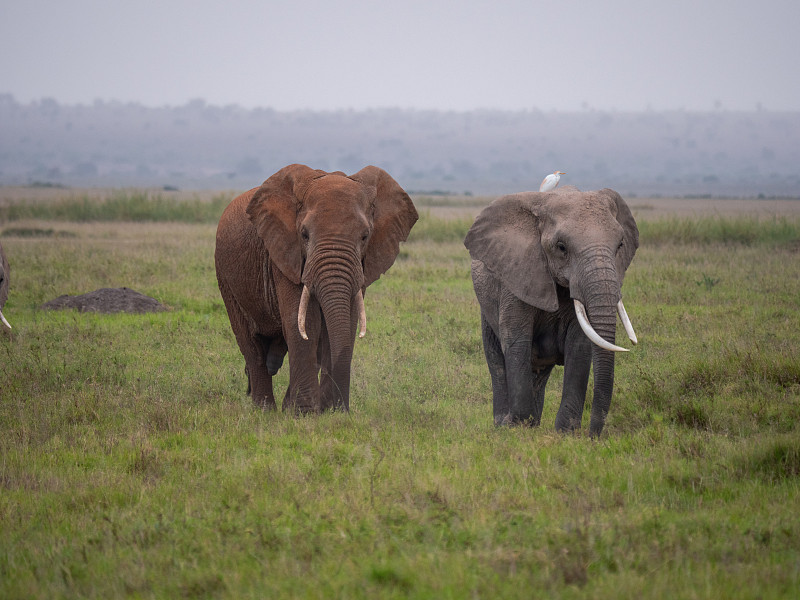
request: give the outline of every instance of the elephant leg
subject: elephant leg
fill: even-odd
[[[321,318],[319,306],[313,296],[309,302],[305,325],[308,339],[302,339],[298,326],[297,316],[302,288],[290,281],[277,269],[273,268],[273,279],[275,283],[275,294],[280,312],[282,331],[279,344],[270,348],[271,360],[275,359],[273,364],[277,364],[277,356],[286,352],[289,356],[289,381],[281,408],[285,412],[300,414],[320,411],[319,386],[319,366],[317,362],[317,347],[320,338]]]
[[[321,406],[320,401],[319,370],[314,359],[305,355],[309,352],[297,353],[293,357],[291,343],[289,348],[290,360],[290,382],[287,389],[282,406],[282,410],[302,414],[320,412]],[[306,344],[312,344],[311,338]],[[315,350],[310,350],[316,355]]]
[[[509,348],[505,353],[506,357],[506,371],[510,402],[510,418],[512,423],[522,423],[528,425],[535,425],[539,423],[541,418],[541,413],[536,411],[534,383],[530,365],[530,346],[528,342],[528,348],[520,347]]]
[[[249,367],[246,368],[250,377],[250,388],[254,404],[260,408],[270,410],[276,410],[276,402],[274,396],[272,381],[272,377],[263,366],[252,373]]]
[[[276,410],[277,406],[275,401],[272,377],[276,375],[283,363],[287,350],[286,342],[281,338],[267,338],[263,336],[256,336],[253,345],[255,352],[250,352],[255,358],[251,360],[245,354],[246,366],[246,371],[248,378],[248,391],[252,396],[254,403],[261,408],[272,410]]]
[[[269,340],[251,331],[250,322],[244,315],[244,313],[230,291],[225,287],[221,286],[222,295],[235,337],[240,350],[245,359],[245,370],[248,380],[248,392],[251,396],[255,405],[264,409],[275,410],[276,406],[272,383],[272,377],[267,369],[266,360],[270,345]]]
[[[508,392],[510,421],[514,423],[535,424],[540,421],[541,413],[536,411],[532,367],[533,315],[531,308],[505,289],[500,300],[499,324],[501,349],[505,360],[506,382]]]
[[[281,309],[283,328],[283,338],[286,344],[289,357],[289,383],[281,408],[286,412],[293,412],[297,415],[320,411],[319,365],[317,361],[318,347],[321,337],[321,314],[316,300],[312,297],[309,303],[305,325],[308,339],[302,339],[298,329],[297,316],[301,290],[284,278],[276,278],[278,297],[287,299]]]
[[[245,370],[248,380],[248,392],[251,396],[255,405],[262,409],[275,410],[276,406],[272,382],[272,374],[268,371],[265,359],[269,346],[269,340],[260,336],[255,336],[238,343],[245,360]]]
[[[592,360],[592,344],[576,324],[572,324],[568,330],[564,355],[564,374],[562,399],[555,423],[556,430],[562,432],[574,431],[580,429],[583,410],[585,404],[588,382]]]
[[[538,426],[540,423],[543,410],[546,385],[553,368],[553,366],[549,366],[533,372],[533,416],[530,424]]]
[[[482,312],[481,317],[482,336],[484,352],[492,383],[493,405],[493,415],[495,425],[503,425],[510,424],[510,407],[506,377],[505,362],[500,342]]]

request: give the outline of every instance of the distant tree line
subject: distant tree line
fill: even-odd
[[[480,110],[466,112],[393,109],[322,111],[278,111],[266,108],[247,110],[236,105],[212,106],[198,99],[181,106],[146,107],[138,104],[98,101],[91,105],[63,105],[50,98],[22,105],[10,94],[0,95],[0,185],[126,186],[240,190],[253,187],[284,165],[299,161],[321,169],[354,172],[371,163],[387,169],[406,189],[422,192],[495,194],[536,188],[544,175],[557,169],[568,172],[563,181],[585,189],[612,187],[626,194],[741,196],[800,196],[800,112],[732,111],[611,112],[607,111],[564,112]]]

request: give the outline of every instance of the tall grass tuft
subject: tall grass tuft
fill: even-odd
[[[719,217],[679,218],[678,217],[655,220],[643,220],[639,225],[642,242],[654,244],[668,243],[685,244],[691,243],[710,244],[714,243],[751,245],[768,243],[781,244],[800,242],[800,221],[783,217],[759,220],[745,217]]]
[[[409,242],[420,241],[425,241],[437,243],[452,242],[459,242],[463,240],[472,224],[473,218],[465,218],[443,219],[432,216],[428,210],[421,210],[419,219],[412,230],[409,236]]]
[[[61,198],[50,202],[26,202],[14,201],[0,207],[0,221],[14,221],[24,219],[38,219],[60,221],[87,222],[108,222],[119,221],[142,222],[163,222],[210,223],[217,222],[222,212],[233,196],[218,195],[209,200],[192,199],[180,200],[145,191],[116,191],[106,198],[96,199],[86,195]]]
[[[734,462],[738,476],[745,477],[752,475],[762,478],[770,484],[788,483],[794,485],[800,481],[800,439],[793,436],[777,436],[772,439],[758,440],[751,448],[747,448]]]

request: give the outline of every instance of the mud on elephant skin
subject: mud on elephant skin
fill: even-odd
[[[365,289],[391,267],[418,216],[410,197],[388,173],[371,165],[351,176],[338,172],[330,173],[295,164],[278,171],[261,185],[235,198],[223,213],[217,230],[215,260],[218,282],[236,340],[245,360],[249,392],[258,407],[276,409],[272,379],[289,353],[289,383],[282,405],[284,410],[311,412],[334,408],[349,410],[350,373],[357,327],[362,337],[366,329]]]
[[[548,193],[526,192],[499,198],[482,211],[464,239],[471,256],[473,285],[480,305],[484,351],[492,382],[494,423],[499,424],[523,423],[539,425],[543,409],[545,386],[554,365],[564,365],[563,393],[555,424],[557,431],[579,430],[591,367],[594,372],[594,394],[591,411],[590,435],[601,434],[613,395],[615,351],[625,351],[615,343],[617,312],[633,344],[637,340],[622,303],[621,287],[625,273],[638,247],[638,229],[628,206],[617,192],[609,189],[585,192],[569,186]]]
[[[10,330],[11,326],[6,319],[2,311],[8,297],[9,289],[9,274],[10,268],[5,253],[1,244],[0,245],[0,322],[2,326]]]

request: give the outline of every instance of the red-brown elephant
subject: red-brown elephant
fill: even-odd
[[[363,295],[366,288],[392,265],[418,216],[410,197],[386,171],[370,165],[350,177],[341,172],[330,173],[295,164],[281,169],[261,185],[235,198],[223,213],[217,231],[215,260],[218,282],[236,340],[245,359],[249,393],[258,407],[276,409],[272,380],[289,352],[290,378],[282,409],[314,413],[331,408],[349,410],[350,371],[357,323],[363,337],[366,321]]]

